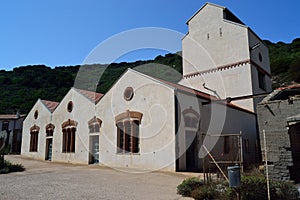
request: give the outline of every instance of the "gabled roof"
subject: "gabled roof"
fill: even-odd
[[[209,5],[221,8],[221,9],[225,9],[225,7],[215,4],[208,2],[204,4],[199,10],[195,12],[196,13],[192,15],[186,22],[187,25],[191,19],[192,20],[203,8],[204,8],[208,5]]]
[[[53,113],[56,108],[59,104],[58,102],[51,101],[45,100],[41,100],[42,103],[48,108],[51,113]]]
[[[87,98],[94,103],[97,104],[104,95],[105,94],[94,92],[95,91],[91,91],[80,89],[74,88],[74,90],[78,92]]]

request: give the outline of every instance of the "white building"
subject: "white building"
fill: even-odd
[[[217,96],[222,99],[231,98],[250,95],[271,92],[270,66],[269,59],[268,49],[264,43],[253,31],[230,12],[227,8],[209,3],[207,3],[187,21],[188,27],[188,32],[182,41],[183,55],[183,78],[180,84]],[[233,102],[233,103],[251,111],[255,111],[257,103],[262,99],[248,99]]]
[[[24,122],[22,149],[22,155],[38,159],[65,162],[92,164],[98,163],[107,166],[125,169],[181,171],[198,171],[208,166],[209,161],[206,149],[218,160],[223,160],[237,161],[240,157],[238,144],[240,140],[243,151],[243,162],[247,164],[256,163],[258,159],[256,115],[254,111],[254,103],[250,100],[239,102],[235,105],[218,100],[218,94],[221,98],[241,96],[263,91],[259,90],[258,71],[262,73],[265,86],[264,91],[269,90],[269,69],[268,52],[261,40],[246,26],[223,18],[223,12],[231,14],[230,19],[238,21],[226,8],[207,3],[189,21],[189,33],[183,40],[183,52],[184,60],[183,71],[184,79],[178,84],[168,82],[128,69],[105,95],[89,91],[72,88],[66,95],[60,103],[38,100],[28,115]],[[194,39],[206,49],[207,55],[195,47],[195,43],[190,43],[189,38]],[[211,96],[207,90],[198,86],[204,83],[201,77],[205,77],[205,86],[217,92]],[[220,82],[219,78],[223,79],[225,92],[221,94],[218,87]],[[260,46],[250,52],[249,47],[259,42]],[[230,55],[224,51],[229,49],[233,52]],[[215,32],[216,26],[219,32],[218,39]],[[205,32],[205,39],[201,38]],[[254,65],[254,61],[261,64]],[[239,133],[242,139],[238,140]]]

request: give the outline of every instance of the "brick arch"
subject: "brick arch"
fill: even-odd
[[[48,129],[49,130],[54,131],[55,127],[53,124],[49,123],[50,124],[47,124],[45,128],[47,132]]]
[[[193,106],[188,107],[190,108],[184,110],[182,113],[184,116],[188,114],[192,114],[193,115],[197,118],[200,119],[200,114],[191,107]]]
[[[30,129],[30,132],[39,132],[40,128],[40,127],[34,124]]]
[[[102,120],[98,118],[95,116],[90,120],[88,122],[89,127],[90,126],[94,124],[98,124],[101,128],[102,123]]]
[[[79,122],[77,122],[73,120],[69,119],[63,123],[62,124],[61,126],[63,130],[64,129],[69,127],[73,127],[76,128],[78,123]]]
[[[120,114],[115,117],[115,120],[117,123],[122,121],[125,120],[129,120],[133,119],[138,121],[140,124],[143,116],[143,114],[141,113],[136,111],[132,111],[126,110],[126,112]]]

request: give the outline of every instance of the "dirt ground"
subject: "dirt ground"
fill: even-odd
[[[47,199],[51,200],[66,199],[98,199],[113,200],[140,199],[163,200],[186,199],[176,194],[176,186],[184,180],[185,176],[180,174],[156,172],[146,173],[133,173],[123,172],[113,169],[96,166],[77,165],[67,164],[60,164],[47,161],[38,161],[14,155],[9,155],[4,158],[14,163],[21,163],[27,171],[8,174],[0,175],[0,200],[9,199],[9,200],[22,199]]]

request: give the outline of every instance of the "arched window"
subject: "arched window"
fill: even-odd
[[[46,127],[46,137],[52,137],[53,135],[53,134],[55,127],[54,125],[50,123],[50,125],[49,123]]]
[[[143,114],[141,113],[127,110],[126,112],[119,115],[115,117],[117,129],[117,153],[139,153],[140,149],[139,145],[140,141],[139,134],[139,125],[140,125]]]
[[[198,129],[200,116],[192,107],[191,107],[187,109],[182,112],[182,113],[184,117],[185,127]]]
[[[97,119],[95,115],[88,123],[89,129],[89,133],[99,133],[100,131],[100,129],[102,122],[98,117]]]
[[[65,153],[75,153],[75,146],[76,132],[77,122],[73,121],[75,120],[69,120],[63,123],[62,126],[63,137],[62,146],[62,152]]]
[[[34,126],[30,128],[30,147],[29,151],[32,152],[37,152],[38,150],[38,136],[40,128],[36,125],[34,125]]]

